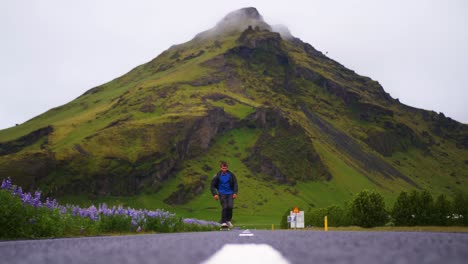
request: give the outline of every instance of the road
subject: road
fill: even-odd
[[[96,237],[13,241],[0,241],[0,264],[31,263],[37,264],[48,263],[72,264],[77,263],[190,263],[214,263],[219,262],[213,255],[219,256],[222,247],[227,258],[238,264],[257,263],[410,263],[468,263],[468,233],[392,232],[340,232],[296,231],[280,230],[276,231],[258,230],[250,230],[252,236],[239,236],[243,230],[234,230],[225,232],[209,232]],[[274,262],[272,258],[283,258]],[[230,261],[220,261],[225,264]],[[270,252],[268,248],[277,253]]]

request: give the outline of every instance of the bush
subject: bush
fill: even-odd
[[[319,227],[323,227],[324,225],[324,216],[327,215],[327,209],[325,208],[316,208],[308,211],[306,212],[304,217],[305,219],[305,224],[306,226]]]
[[[12,195],[12,194],[5,190],[0,190],[0,238],[7,239],[27,238],[50,237],[62,236],[64,232],[64,221],[58,210],[50,210],[46,208],[36,208],[28,204],[24,204],[20,198]]]
[[[356,197],[353,201],[351,205],[350,212],[351,219],[353,224],[363,227],[371,227],[384,225],[387,221],[388,217],[385,207],[385,203],[383,197],[379,194],[374,191],[362,190]]]
[[[28,232],[31,238],[52,237],[59,237],[63,236],[65,226],[62,215],[60,213],[57,209],[52,210],[43,207],[39,208],[35,208],[31,206],[25,205],[28,207],[28,211],[30,211],[30,215],[28,228]]]
[[[131,221],[132,223],[132,219],[126,215],[101,215],[98,224],[98,230],[105,233],[108,232],[130,232],[132,228]]]
[[[448,225],[449,221],[448,217],[450,214],[451,208],[451,204],[450,202],[444,194],[442,194],[437,197],[434,207],[434,215],[433,224],[437,225],[444,226]]]
[[[326,208],[328,218],[327,218],[329,227],[330,226],[336,226],[334,227],[343,226],[348,226],[352,224],[352,219],[351,221],[349,209],[346,205],[342,207],[335,205]]]
[[[157,217],[147,218],[144,226],[144,230],[150,231],[163,232],[172,232],[181,231],[185,228],[184,227],[183,219],[179,217],[173,216],[169,217]]]
[[[429,225],[433,224],[434,214],[434,203],[432,195],[426,190],[422,190],[416,197],[414,206],[416,225]]]
[[[28,217],[26,213],[26,209],[19,198],[12,196],[9,192],[4,190],[0,190],[0,238],[5,239],[26,237],[26,230],[25,230]]]
[[[464,226],[468,226],[468,197],[467,193],[457,192],[453,201],[451,212],[451,223],[454,225]]]
[[[401,191],[397,199],[394,204],[391,214],[393,218],[394,224],[397,226],[407,226],[414,225],[413,223],[413,219],[412,215],[413,211],[414,211],[412,202],[407,192],[403,191]]]
[[[352,223],[349,212],[349,207],[346,203],[344,206],[333,205],[326,208],[318,208],[310,210],[305,214],[305,225],[307,226],[324,227],[324,217],[327,216],[328,226],[336,226],[334,227],[343,226],[348,226]]]
[[[89,218],[85,217],[73,216],[69,213],[67,213],[62,215],[64,223],[64,234],[67,236],[82,236],[95,235],[99,234],[99,221],[94,221]]]

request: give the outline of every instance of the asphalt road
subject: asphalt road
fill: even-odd
[[[339,232],[295,231],[281,231],[251,230],[252,237],[239,236],[242,230],[234,230],[229,232],[208,232],[99,237],[13,241],[0,241],[0,264],[31,263],[37,264],[48,263],[72,264],[72,263],[199,263],[209,259],[226,244],[264,244],[269,245],[277,251],[290,263],[444,263],[468,263],[468,233],[388,232]],[[245,264],[250,263],[254,260],[241,254],[237,254],[232,257],[234,263]],[[255,260],[258,264],[265,261]],[[257,257],[263,254],[256,252]]]

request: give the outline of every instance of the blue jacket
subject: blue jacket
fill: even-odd
[[[220,177],[222,173],[220,170],[213,178],[211,182],[211,192],[213,196],[217,194],[218,194],[219,191]],[[234,194],[237,194],[238,190],[238,186],[236,176],[229,170],[226,172],[230,174],[230,186]]]

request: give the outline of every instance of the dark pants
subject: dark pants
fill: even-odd
[[[226,223],[227,221],[231,221],[232,217],[233,209],[233,199],[232,194],[228,195],[226,195],[220,194],[219,197],[222,208],[221,217],[221,223]]]

